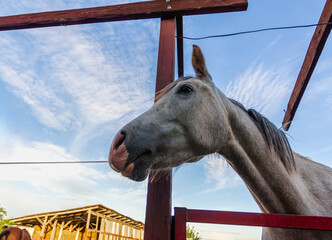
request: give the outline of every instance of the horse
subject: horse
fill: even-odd
[[[31,240],[31,236],[30,235],[26,229],[21,229],[17,227],[11,227],[9,228],[5,228],[0,234],[0,240]]]
[[[109,152],[109,163],[111,168],[128,178],[135,181],[144,181],[151,170],[169,169],[184,163],[195,162],[210,154],[221,154],[243,180],[262,212],[269,213],[326,216],[332,216],[332,169],[328,167],[308,159],[293,151],[284,132],[278,128],[265,117],[253,109],[247,109],[240,103],[225,96],[215,85],[208,71],[202,51],[198,46],[194,45],[192,53],[192,63],[195,73],[195,77],[182,77],[168,85],[156,95],[156,102],[151,108],[124,126],[115,136]],[[324,239],[332,239],[332,232],[325,231],[272,228],[263,228],[262,235],[262,240],[274,240],[278,239],[289,240],[299,239],[303,240]]]

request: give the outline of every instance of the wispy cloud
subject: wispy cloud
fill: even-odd
[[[10,36],[4,37],[0,40],[2,50],[0,55],[5,56],[1,60],[0,77],[7,85],[9,90],[31,107],[36,118],[42,123],[48,127],[60,130],[76,129],[85,125],[95,125],[117,119],[132,110],[142,106],[151,95],[145,87],[147,80],[152,80],[148,56],[142,53],[147,49],[141,48],[133,50],[139,57],[132,62],[122,60],[128,57],[128,53],[121,53],[117,48],[104,52],[104,46],[95,38],[76,28],[71,30],[50,28],[41,30],[34,30],[22,33],[17,39]],[[115,30],[110,27],[109,31]]]
[[[323,77],[310,81],[309,86],[305,93],[305,97],[304,100],[306,101],[310,101],[317,100],[325,104],[323,105],[328,108],[331,109],[332,98],[332,86],[331,81],[332,83],[332,78],[330,74],[331,71],[326,71],[323,73],[325,73]]]
[[[153,97],[158,41],[158,20],[147,20],[145,21],[105,23],[91,25],[34,29],[10,32],[4,32],[0,37],[0,81],[4,82],[7,90],[24,102],[34,118],[42,124],[47,129],[63,132],[72,132],[72,144],[69,149],[78,154],[89,141],[106,133],[110,137],[123,124],[145,110],[152,105],[152,101],[147,101]],[[59,1],[55,3],[41,3],[39,8],[28,7],[29,1],[23,1],[17,11],[24,9],[29,12],[79,7],[86,7],[84,2],[78,2],[75,6]],[[9,13],[11,8],[1,10],[3,14]],[[92,4],[108,5],[106,1]]]
[[[105,0],[96,0],[86,1],[82,0],[72,1],[54,0],[51,5],[50,2],[43,0],[35,0],[33,5],[30,0],[20,0],[19,3],[12,1],[9,2],[4,0],[0,0],[1,9],[0,10],[0,14],[4,16],[8,15],[12,15],[38,12],[49,11],[63,10],[81,8],[103,6],[119,4],[123,4],[137,1],[135,0],[112,0],[112,2]],[[140,0],[143,1],[148,1],[146,0]]]
[[[0,186],[2,194],[0,200],[12,214],[28,214],[35,210],[42,211],[50,211],[50,206],[53,205],[51,210],[65,208],[75,207],[90,204],[103,203],[114,206],[117,201],[122,203],[126,201],[130,202],[133,206],[133,208],[144,205],[146,192],[145,186],[141,185],[129,186],[121,175],[113,171],[103,171],[97,170],[92,164],[57,164],[47,165],[3,165],[0,176]],[[53,161],[57,162],[62,161],[80,161],[76,157],[69,153],[61,147],[50,143],[40,142],[26,142],[16,138],[5,142],[0,142],[0,157],[1,161],[11,162],[16,161],[37,161],[44,162]],[[52,199],[52,204],[50,203],[40,205],[43,199]],[[20,195],[20,198],[11,202],[9,196],[16,198]],[[127,185],[127,188],[120,187],[122,184]],[[23,206],[28,208],[24,211]],[[109,203],[110,198],[113,203]]]
[[[207,183],[212,185],[212,187],[207,190],[203,191],[206,192],[210,192],[217,191],[222,189],[235,187],[240,185],[242,181],[240,177],[237,174],[227,163],[225,159],[222,159],[222,156],[218,156],[212,155],[207,157],[206,161],[204,161],[204,167],[206,179]]]
[[[86,165],[80,164],[68,164],[64,166],[62,165],[49,165],[24,165],[20,166],[14,165],[7,165],[2,167],[7,169],[0,175],[1,181],[11,181],[28,183],[36,189],[45,190],[61,194],[65,194],[69,192],[73,194],[82,196],[89,192],[93,192],[93,188],[97,185],[97,180],[105,179],[109,179],[109,176]],[[0,160],[8,162],[22,161],[25,162],[33,161],[44,162],[53,161],[57,162],[62,161],[80,161],[76,157],[70,154],[64,149],[51,143],[39,142],[24,142],[18,139],[16,139],[7,143],[1,143],[0,148]],[[29,172],[25,170],[29,168]]]
[[[228,84],[225,91],[226,95],[242,103],[246,108],[254,108],[269,117],[279,111],[280,111],[284,98],[289,96],[290,90],[289,86],[292,79],[290,77],[286,66],[276,69],[264,67],[264,63],[259,65],[253,64],[240,76]]]

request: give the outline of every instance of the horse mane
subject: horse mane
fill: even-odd
[[[284,132],[278,128],[265,117],[254,109],[250,109],[246,110],[246,108],[240,103],[233,99],[228,98],[232,103],[247,113],[254,122],[264,137],[270,149],[276,153],[286,169],[290,174],[295,167],[295,162],[293,153],[288,140]]]

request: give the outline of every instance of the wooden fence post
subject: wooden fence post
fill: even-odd
[[[86,240],[88,236],[90,223],[91,215],[91,209],[89,209],[88,212],[86,226],[85,232],[83,240]]]
[[[59,240],[61,240],[61,238],[64,226],[64,221],[62,221],[59,234],[58,239]]]
[[[53,224],[52,229],[50,240],[55,240],[55,237],[57,225],[58,220],[56,219]]]
[[[98,234],[99,236],[98,232],[99,218],[99,216],[97,216],[96,222],[96,226],[95,231],[96,229],[95,236],[95,240],[98,240]]]
[[[40,235],[39,239],[42,240],[44,239],[44,235],[47,223],[48,216],[46,215],[44,220],[40,234]]]
[[[78,240],[80,231],[80,228],[77,228],[76,237],[75,235],[75,240]]]
[[[172,172],[170,169],[168,174],[158,174],[154,172],[151,172],[149,177],[150,179],[148,187],[146,214],[144,238],[146,240],[170,240],[171,214],[171,186]],[[166,19],[162,18],[161,20],[159,46],[158,59],[156,86],[156,92],[158,92],[174,80],[175,43],[175,18]]]
[[[119,238],[117,239],[122,240],[123,225],[122,223],[119,223],[118,228],[118,233],[117,233],[119,236]]]

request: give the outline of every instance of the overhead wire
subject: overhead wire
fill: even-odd
[[[176,38],[180,38],[190,40],[200,40],[214,38],[230,37],[231,36],[242,35],[246,34],[262,32],[266,31],[279,30],[291,29],[300,28],[305,28],[323,25],[332,25],[332,22],[329,22],[325,23],[312,24],[302,25],[287,26],[279,27],[275,27],[259,29],[254,30],[244,31],[226,34],[222,34],[214,35],[199,37],[190,37],[182,36],[184,37],[176,36]]]
[[[51,164],[83,164],[100,163],[108,163],[108,161],[104,160],[99,160],[95,161],[59,161],[45,162],[37,161],[31,162],[25,161],[7,162],[0,162],[0,165],[35,165],[44,164],[42,165]]]

